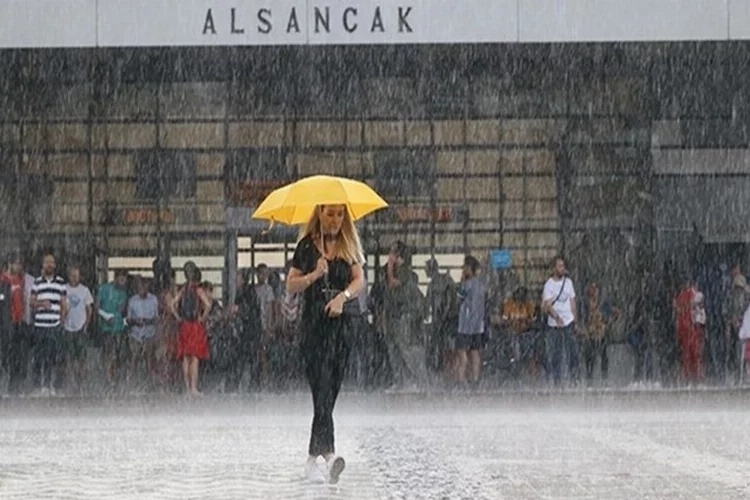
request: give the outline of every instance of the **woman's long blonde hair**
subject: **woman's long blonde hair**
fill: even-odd
[[[349,212],[348,208],[345,208],[341,230],[336,237],[335,252],[335,257],[344,260],[350,264],[362,264],[364,260],[364,254],[360,238]],[[317,207],[307,224],[301,230],[298,241],[308,236],[312,237],[315,241],[322,233],[320,215],[326,206],[322,205]]]

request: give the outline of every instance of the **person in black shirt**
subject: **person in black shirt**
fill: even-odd
[[[260,363],[260,353],[262,346],[261,342],[263,331],[261,317],[261,306],[254,286],[251,282],[252,270],[246,269],[238,274],[238,285],[234,305],[232,309],[233,327],[236,333],[237,339],[239,345],[230,368],[225,387],[226,392],[236,392],[240,390],[241,380],[246,369],[250,372],[249,389],[254,391],[260,389],[261,368]]]
[[[344,459],[335,455],[334,438],[333,410],[342,382],[351,345],[351,336],[356,324],[355,317],[361,313],[358,301],[353,299],[360,293],[364,282],[362,246],[351,217],[344,205],[329,205],[316,208],[297,245],[287,283],[287,290],[292,293],[303,293],[301,354],[305,364],[305,373],[312,392],[314,412],[306,471],[309,479],[315,482],[327,479],[334,485],[345,467]],[[321,455],[326,461],[326,472],[321,471],[316,464]]]

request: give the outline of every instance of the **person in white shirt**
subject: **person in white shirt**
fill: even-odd
[[[129,343],[131,363],[129,375],[132,381],[140,382],[140,369],[144,365],[149,384],[156,365],[156,341],[157,325],[159,317],[159,306],[158,299],[150,291],[150,283],[140,276],[135,279],[137,294],[129,298],[127,312],[127,321],[130,326]]]
[[[81,389],[81,384],[84,379],[84,371],[86,358],[87,336],[88,327],[91,323],[94,299],[88,287],[81,283],[80,267],[72,266],[69,270],[68,282],[66,286],[69,308],[64,324],[65,367],[66,377],[77,390]]]
[[[569,376],[573,379],[578,365],[578,354],[575,333],[577,314],[576,294],[573,282],[568,276],[565,260],[559,256],[554,259],[553,274],[544,286],[542,301],[542,309],[547,314],[548,320],[546,332],[546,347],[547,369],[548,376],[555,385],[561,385],[563,377],[562,369],[563,359],[568,361]]]
[[[31,300],[32,292],[35,282],[35,277],[27,271],[24,278],[24,287],[24,321],[31,331],[32,327],[33,329],[34,319],[33,309],[31,305]],[[26,268],[30,270],[31,265],[27,265]]]

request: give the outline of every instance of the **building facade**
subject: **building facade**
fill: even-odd
[[[484,257],[494,248],[511,248],[514,268],[522,281],[534,287],[544,282],[552,255],[566,253],[580,279],[607,282],[623,296],[633,295],[632,277],[661,270],[666,262],[693,270],[697,254],[713,253],[727,259],[745,259],[750,223],[745,211],[750,199],[750,154],[747,63],[750,43],[732,42],[226,47],[14,49],[0,51],[1,72],[0,141],[3,247],[33,253],[51,245],[71,259],[84,260],[92,274],[103,274],[114,257],[223,257],[214,265],[213,281],[234,282],[229,275],[237,266],[238,238],[251,237],[252,249],[294,243],[294,232],[251,222],[252,209],[270,189],[301,176],[323,173],[353,177],[373,184],[393,206],[361,226],[369,255],[382,254],[397,237],[414,246],[420,255],[453,256],[469,252]]]

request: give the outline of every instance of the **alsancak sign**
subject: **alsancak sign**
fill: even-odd
[[[499,43],[717,40],[750,39],[750,0],[264,0],[0,0],[0,48],[245,45]]]
[[[312,6],[313,18],[313,26],[306,29],[316,34],[342,32],[353,34],[360,30],[383,34],[389,33],[413,33],[409,18],[413,10],[413,6],[396,6],[392,12],[386,11],[379,4],[363,9],[349,5],[337,12],[332,10],[330,6]],[[255,30],[259,35],[270,35],[275,30],[281,30],[287,35],[302,33],[302,24],[300,20],[300,9],[296,6],[291,6],[288,11],[268,7],[246,10],[235,7],[215,12],[213,8],[207,9],[201,35],[217,36],[220,30],[224,30],[233,35],[242,36],[248,34],[245,26],[249,24],[249,31]]]
[[[376,44],[465,43],[504,41],[516,41],[516,0],[378,0],[128,0],[99,0],[98,45],[106,46],[272,45],[323,44]],[[474,4],[475,13],[465,11],[465,7]]]

